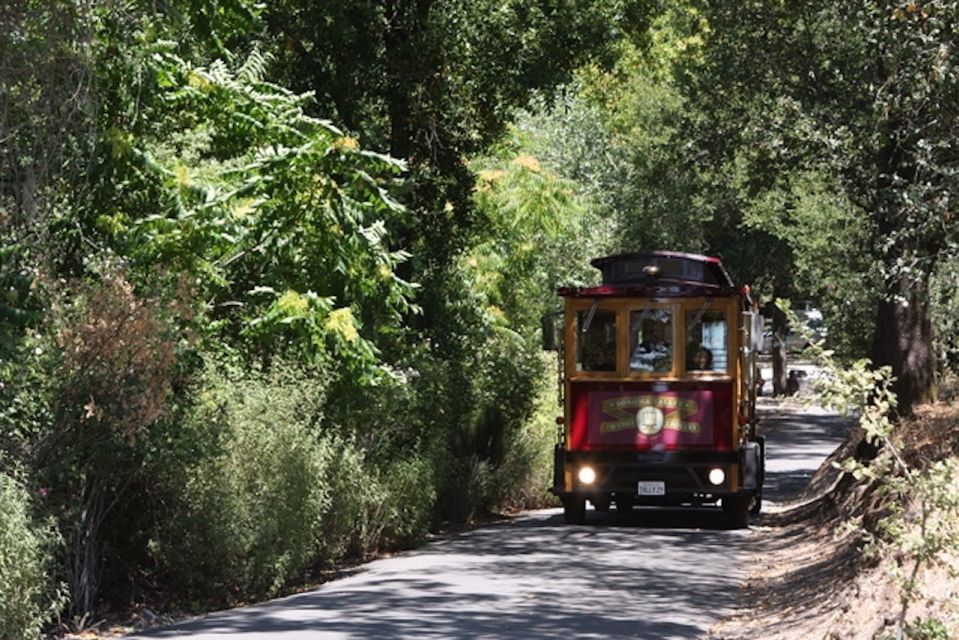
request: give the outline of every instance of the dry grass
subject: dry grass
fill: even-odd
[[[862,437],[853,431],[847,441],[823,464],[803,493],[792,503],[759,521],[762,536],[750,561],[756,567],[742,591],[740,612],[714,626],[710,636],[716,640],[764,639],[777,640],[870,640],[891,637],[900,612],[901,591],[890,575],[909,561],[899,555],[868,561],[861,552],[862,536],[846,529],[844,523],[857,516],[869,525],[885,515],[885,500],[874,487],[858,484],[832,467],[832,462],[853,455]],[[959,400],[925,405],[897,428],[894,439],[910,464],[923,469],[938,460],[959,455]],[[923,570],[919,577],[921,598],[909,605],[908,620],[935,618],[945,624],[949,638],[959,638],[959,580],[940,565]]]

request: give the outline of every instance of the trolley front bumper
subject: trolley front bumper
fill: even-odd
[[[727,451],[633,452],[609,451],[568,451],[558,446],[555,452],[554,481],[550,491],[561,498],[575,496],[598,500],[629,499],[637,504],[664,505],[690,503],[697,504],[714,502],[722,497],[755,492],[762,484],[762,442],[755,442],[743,450]]]

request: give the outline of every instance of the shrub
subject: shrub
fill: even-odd
[[[421,542],[428,530],[436,500],[433,469],[426,459],[419,457],[397,460],[382,473],[382,480],[388,500],[387,506],[386,519],[381,545],[391,548],[409,548]]]
[[[554,364],[555,355],[549,355],[551,361],[542,378],[534,410],[531,416],[510,434],[505,448],[506,454],[501,465],[496,469],[492,483],[493,488],[492,503],[499,508],[510,509],[538,508],[548,506],[552,500],[546,489],[552,482],[553,447],[557,439],[556,416],[562,413],[562,407],[557,404]]]
[[[43,624],[50,620],[63,603],[58,590],[51,579],[51,548],[55,540],[53,526],[36,523],[31,516],[27,493],[15,480],[0,472],[0,638],[12,640],[38,637]]]
[[[541,463],[551,450],[550,434],[536,415],[540,394],[553,376],[542,360],[536,341],[505,328],[494,326],[485,337],[474,357],[468,364],[470,392],[468,402],[463,402],[450,427],[452,460],[447,470],[443,499],[444,515],[453,519],[469,519],[476,514],[507,507],[537,506],[542,500],[526,501],[541,492],[545,495],[545,480],[539,490],[531,487],[542,468]]]
[[[269,373],[249,373],[222,363],[208,367],[193,393],[195,400],[176,437],[191,442],[195,456],[180,454],[157,461],[157,474],[174,504],[150,546],[161,575],[159,581],[178,595],[223,603],[244,596],[274,596],[311,569],[332,565],[348,556],[364,558],[384,548],[408,547],[421,540],[427,531],[435,503],[433,467],[421,456],[393,445],[378,451],[373,440],[359,444],[358,436],[345,426],[328,424],[325,415],[328,380],[326,374],[275,363]]]
[[[329,507],[330,491],[324,480],[333,450],[316,435],[325,393],[324,375],[277,366],[271,374],[238,374],[211,369],[206,372],[196,405],[184,426],[195,433],[207,433],[206,453],[181,472],[168,468],[166,482],[178,494],[172,518],[160,531],[152,550],[162,569],[170,572],[175,587],[193,596],[223,600],[239,595],[274,595],[309,566],[315,557],[323,516]]]
[[[911,640],[948,640],[950,636],[948,628],[940,620],[932,618],[933,619],[917,619],[912,623],[906,627],[905,633],[907,638]]]
[[[900,588],[896,635],[900,638],[910,633],[910,637],[937,637],[938,629],[934,620],[926,627],[919,625],[910,632],[907,617],[909,607],[923,595],[920,577],[922,569],[942,565],[954,573],[959,543],[959,461],[951,456],[936,460],[926,459],[924,454],[913,460],[905,453],[909,442],[901,436],[912,425],[894,420],[897,403],[890,366],[873,369],[870,360],[859,360],[843,367],[839,366],[831,351],[824,350],[821,344],[815,343],[805,351],[823,370],[815,383],[822,405],[847,413],[858,414],[858,425],[863,433],[864,441],[853,455],[832,464],[880,495],[882,509],[873,511],[880,516],[875,520],[856,518],[847,523],[847,530],[857,531],[864,541],[863,553],[876,558],[895,557],[898,561],[886,569]],[[776,302],[791,315],[790,322],[796,325],[796,318],[780,300]]]
[[[417,455],[404,460],[398,460],[381,470],[366,457],[364,452],[351,441],[330,440],[335,460],[329,465],[325,481],[332,497],[325,515],[319,560],[324,564],[332,564],[347,556],[361,558],[367,557],[381,549],[410,547],[420,541],[428,530],[435,503],[434,482],[431,465]]]
[[[123,262],[106,255],[88,263],[97,273],[83,280],[36,279],[37,295],[50,303],[42,324],[22,340],[22,353],[27,356],[11,367],[0,367],[0,376],[14,375],[17,381],[1,399],[13,400],[0,414],[0,428],[13,423],[14,429],[0,446],[13,452],[12,456],[24,463],[51,492],[47,502],[66,544],[65,572],[70,591],[70,612],[79,621],[93,613],[108,564],[104,564],[104,543],[118,523],[124,522],[131,488],[139,480],[143,455],[142,443],[156,423],[168,416],[178,376],[177,356],[185,340],[180,326],[192,310],[176,296],[146,296],[136,291]]]

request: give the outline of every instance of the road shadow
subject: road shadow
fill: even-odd
[[[436,540],[421,549],[365,565],[358,573],[311,591],[252,607],[222,612],[169,627],[138,634],[138,638],[321,638],[377,639],[382,638],[517,638],[544,640],[560,637],[587,638],[642,638],[653,640],[705,637],[711,624],[734,611],[748,567],[742,561],[756,540],[750,530],[729,530],[720,508],[637,508],[628,513],[588,511],[586,525],[566,526],[560,509],[537,512]],[[768,439],[766,497],[779,502],[795,498],[824,459],[842,442],[849,422],[831,414],[800,412],[766,417],[762,428]]]
[[[362,574],[327,585],[318,590],[248,608],[213,614],[205,618],[137,635],[141,638],[172,638],[187,635],[298,638],[506,638],[551,639],[559,637],[592,638],[701,638],[719,614],[733,610],[740,576],[734,559],[747,543],[748,532],[674,528],[666,525],[692,525],[693,514],[648,514],[641,510],[628,514],[605,514],[594,524],[571,526],[563,524],[561,511],[551,509],[434,542],[428,547],[391,560],[372,562]]]
[[[803,491],[824,460],[843,444],[849,429],[856,420],[813,408],[788,413],[762,416],[760,423],[762,432],[766,437],[766,477],[764,487],[764,500],[779,504],[786,503],[796,499]]]
[[[705,506],[701,507],[636,507],[628,512],[617,512],[614,507],[607,512],[600,512],[587,508],[585,525],[599,527],[617,527],[629,529],[678,529],[720,531],[731,529],[729,521],[719,506]],[[561,513],[552,517],[558,525],[564,523],[563,517]]]

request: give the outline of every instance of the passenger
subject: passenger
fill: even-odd
[[[600,343],[596,343],[591,346],[584,358],[584,370],[591,371],[615,371],[616,367],[615,356],[615,345],[607,345]]]
[[[644,341],[637,343],[631,355],[630,362],[630,369],[637,371],[648,371],[663,372],[671,370],[672,366],[671,346],[665,337],[665,326],[659,322],[652,322],[643,330]]]
[[[582,335],[583,353],[583,369],[587,371],[616,371],[615,317],[599,317],[591,323],[589,333]]]
[[[707,371],[712,370],[713,364],[713,355],[710,349],[703,347],[699,347],[694,357],[692,365],[690,368],[696,370],[703,370]]]

